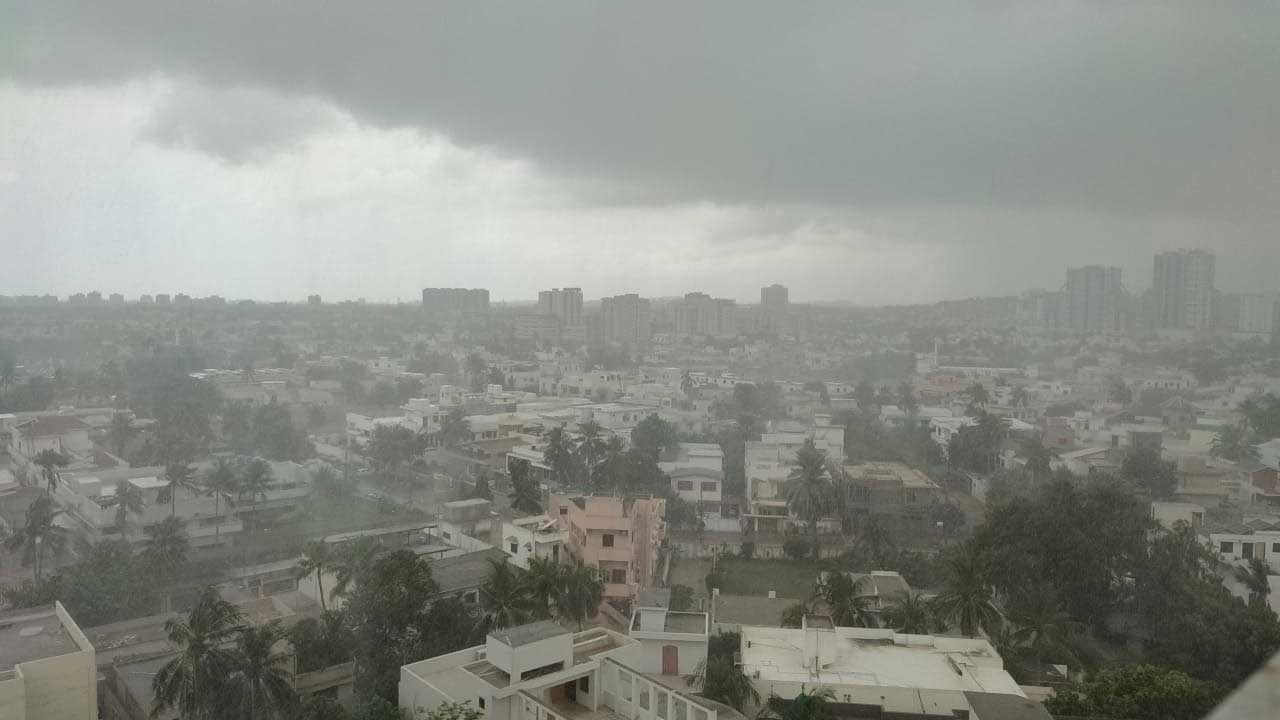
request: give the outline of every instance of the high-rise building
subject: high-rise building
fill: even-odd
[[[634,349],[642,348],[647,344],[651,333],[650,314],[650,302],[632,293],[602,299],[601,308],[601,324],[600,333],[605,343],[617,343],[627,345]]]
[[[1280,297],[1274,294],[1257,293],[1239,295],[1232,298],[1235,311],[1234,322],[1231,327],[1234,333],[1261,337],[1268,336],[1280,329]]]
[[[422,292],[422,300],[423,308],[429,312],[440,313],[459,313],[466,314],[487,313],[489,309],[489,291],[485,289],[445,288],[425,288]]]
[[[562,289],[558,288],[539,292],[538,305],[538,314],[556,316],[564,326],[574,326],[581,325],[583,321],[583,297],[581,288],[573,288],[567,287]]]
[[[1121,280],[1121,269],[1117,267],[1086,266],[1068,269],[1066,276],[1067,311],[1069,327],[1073,332],[1090,334],[1097,333],[1118,333],[1123,327],[1124,291]]]
[[[778,284],[774,284],[763,288],[760,293],[762,309],[767,312],[774,311],[784,313],[787,311],[789,303],[789,292],[787,287]]]
[[[321,295],[317,294],[313,294],[308,296],[307,302],[309,306],[313,307],[317,307],[321,306],[322,302]]]
[[[674,321],[676,333],[682,335],[710,335],[716,337],[733,337],[737,335],[736,304],[735,300],[724,298],[713,298],[705,293],[694,292],[686,294],[683,301],[676,304]]]
[[[1155,256],[1153,268],[1153,307],[1155,326],[1161,329],[1206,330],[1211,326],[1213,319],[1215,257],[1212,253],[1202,250],[1184,251],[1180,250],[1161,253]]]

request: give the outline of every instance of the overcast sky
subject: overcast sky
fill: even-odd
[[[102,290],[298,300],[315,291],[330,299],[412,300],[424,286],[488,286],[494,299],[531,299],[539,288],[577,284],[590,297],[632,291],[659,297],[698,290],[755,302],[760,285],[784,282],[795,300],[907,303],[1058,287],[1068,264],[1119,264],[1132,291],[1148,287],[1154,251],[1203,246],[1218,253],[1218,287],[1227,291],[1280,290],[1280,6],[1275,3],[944,2],[900,3],[436,3],[168,2],[0,2],[0,294]]]

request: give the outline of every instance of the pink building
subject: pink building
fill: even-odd
[[[629,598],[635,596],[639,588],[651,585],[657,569],[660,547],[665,537],[665,500],[660,498],[621,498],[609,496],[576,496],[554,492],[550,497],[549,513],[568,534],[566,549],[569,557],[575,562],[598,569],[605,584],[605,598]]]

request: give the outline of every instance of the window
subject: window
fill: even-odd
[[[603,547],[614,547],[614,536],[611,534],[603,534],[602,536],[601,543]]]
[[[509,548],[510,546],[510,553],[514,555],[518,553],[518,542],[511,542]]]
[[[578,682],[578,691],[585,693],[590,693],[589,676],[585,676],[580,678]]]
[[[610,572],[610,581],[615,584],[625,584],[627,581],[627,575],[626,570],[620,569],[615,569]]]
[[[679,491],[690,491],[693,489],[693,485],[692,481],[684,480],[677,481],[677,486]]]
[[[567,506],[563,506],[559,508],[559,514],[562,515],[567,515]]]
[[[1244,542],[1241,547],[1243,559],[1252,559],[1254,555],[1254,544],[1252,543]]]
[[[718,483],[714,481],[706,481],[701,483],[701,490],[704,492],[714,492],[718,491]]]
[[[1272,544],[1272,552],[1279,553],[1280,553],[1280,542],[1276,542]]]
[[[1233,552],[1234,548],[1234,543],[1225,541],[1220,543],[1220,552],[1225,553],[1229,553]]]
[[[481,698],[478,698],[478,707],[481,709],[485,709],[486,705],[485,703],[485,699],[483,697],[479,697]]]

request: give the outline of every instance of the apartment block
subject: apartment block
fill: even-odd
[[[640,588],[650,585],[657,569],[658,551],[665,536],[665,498],[624,498],[598,495],[578,496],[552,492],[548,505],[549,513],[569,535],[566,546],[570,560],[598,569],[605,584],[604,594],[606,598],[633,598]]]
[[[0,614],[0,718],[7,720],[96,720],[98,715],[95,649],[62,605],[56,601],[51,608],[36,610],[29,609]]]

